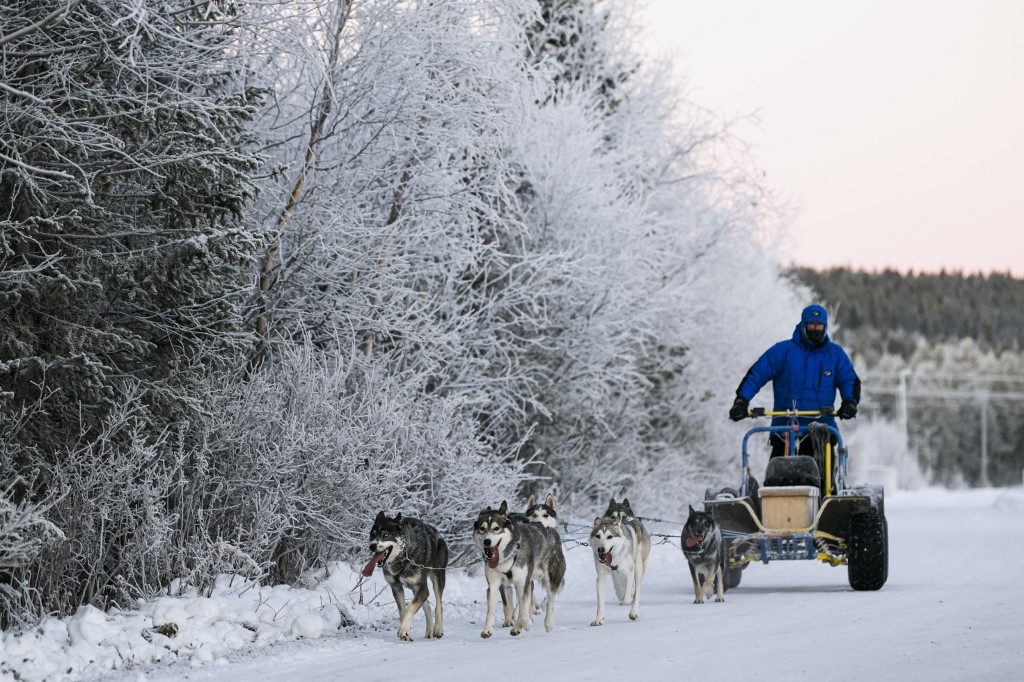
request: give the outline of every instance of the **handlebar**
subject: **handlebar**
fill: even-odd
[[[747,416],[749,418],[772,417],[780,416],[793,418],[800,417],[816,417],[823,416],[830,417],[835,416],[835,411],[833,407],[829,406],[824,406],[817,410],[797,410],[769,411],[764,408],[759,407],[751,408]]]

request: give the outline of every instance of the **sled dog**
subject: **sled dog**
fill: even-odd
[[[506,604],[505,619],[513,621],[511,635],[516,636],[532,627],[533,582],[538,580],[547,590],[545,618],[545,629],[550,632],[553,628],[554,598],[564,585],[565,561],[558,532],[528,520],[523,514],[509,513],[507,502],[503,501],[497,511],[489,507],[479,513],[473,527],[474,542],[481,551],[485,565],[485,575],[487,582],[487,614],[481,637],[488,638],[493,634],[494,619],[499,594],[503,585],[510,584],[515,589],[516,605]]]
[[[530,495],[525,513],[510,512],[509,517],[517,521],[538,523],[548,529],[557,530],[557,515],[553,496],[548,494],[544,502],[538,502],[535,495]],[[500,594],[502,601],[504,618],[503,627],[511,627],[517,618],[512,609],[513,597],[511,585],[506,580],[501,589]],[[532,601],[533,606],[532,615],[538,615],[546,606],[546,596],[542,603],[535,586]],[[559,552],[561,548],[559,544]]]
[[[553,529],[557,529],[558,525],[558,520],[555,508],[555,501],[552,495],[548,494],[543,502],[538,502],[535,496],[531,495],[528,500],[526,514],[530,521],[538,523],[547,528]]]
[[[614,521],[627,522],[631,523],[640,541],[650,543],[650,536],[647,530],[635,515],[627,498],[623,498],[621,502],[617,502],[612,496],[602,518]],[[623,573],[612,572],[612,581],[620,604],[625,604],[632,601],[632,584],[626,580]]]
[[[713,589],[717,589],[716,602],[724,602],[724,586],[722,562],[722,540],[721,529],[710,513],[695,511],[691,504],[688,518],[684,525],[681,535],[681,546],[688,563],[692,579],[695,596],[694,604],[703,604],[706,597],[710,598]]]
[[[620,604],[630,603],[629,619],[636,620],[638,616],[640,586],[643,579],[651,544],[649,534],[638,519],[622,520],[618,518],[597,517],[590,533],[589,543],[593,550],[597,579],[597,614],[591,626],[603,625],[605,617],[605,579],[610,573]]]
[[[622,521],[631,521],[636,518],[631,508],[628,498],[623,498],[623,501],[617,503],[614,497],[612,497],[606,510],[603,517],[613,521],[617,520]]]
[[[548,494],[544,502],[538,502],[535,495],[531,494],[528,500],[525,515],[529,521],[539,524],[548,529],[557,530],[558,522],[555,507],[555,501],[552,495]],[[543,602],[539,599],[535,586],[533,598],[533,615],[539,614],[546,606],[546,596]],[[503,603],[509,602],[504,591],[502,595]],[[561,551],[560,542],[557,551]]]
[[[388,518],[382,510],[376,518],[370,532],[369,550],[374,555],[362,570],[363,576],[369,577],[377,566],[382,568],[384,576],[392,591],[399,613],[398,638],[407,641],[413,641],[411,626],[414,615],[422,606],[426,620],[426,638],[441,638],[443,634],[443,618],[442,597],[445,584],[445,573],[449,557],[448,547],[435,528],[416,518],[403,516],[400,512],[393,518]],[[436,620],[432,615],[428,599],[428,580],[433,586]],[[413,593],[413,600],[407,606],[404,587],[409,587]]]

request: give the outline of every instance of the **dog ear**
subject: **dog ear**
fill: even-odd
[[[379,512],[375,519],[375,524],[379,524],[380,523],[385,519],[385,515],[384,511],[379,511]]]
[[[394,519],[396,523],[399,522],[401,522],[402,518],[402,516],[401,512],[399,512]]]
[[[545,504],[551,508],[553,511],[555,508],[555,501],[552,495],[548,494],[546,498]]]
[[[600,517],[596,517],[594,522],[594,526],[597,526],[601,524],[602,522],[602,518]]]
[[[626,508],[631,509],[630,504],[628,500],[628,498],[623,498],[622,503],[622,505]]]
[[[507,514],[508,508],[507,501],[503,500],[498,510],[499,515],[500,514]]]
[[[695,511],[691,503],[689,506],[689,513],[691,516],[695,514]]]
[[[527,506],[528,509],[536,504],[536,496],[532,493],[528,499]]]

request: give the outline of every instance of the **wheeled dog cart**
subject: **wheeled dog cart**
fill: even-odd
[[[722,529],[724,578],[726,589],[738,586],[744,569],[754,561],[768,563],[781,560],[816,560],[836,566],[847,565],[849,585],[855,590],[879,590],[888,578],[888,532],[884,509],[884,488],[879,485],[847,486],[847,452],[838,428],[819,422],[800,424],[797,418],[830,415],[832,410],[773,412],[754,407],[747,416],[753,418],[783,416],[789,419],[789,425],[754,427],[747,431],[742,444],[741,481],[739,488],[708,489],[705,494],[705,510],[714,517]],[[766,432],[779,434],[787,443],[787,456],[770,458],[762,487],[758,486],[750,474],[748,444],[753,435]],[[816,439],[814,456],[798,455],[798,442],[807,437]],[[830,435],[837,444],[833,449]]]

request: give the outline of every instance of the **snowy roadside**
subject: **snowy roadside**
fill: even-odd
[[[165,597],[139,604],[136,610],[116,610],[106,613],[87,606],[68,619],[50,619],[27,632],[0,637],[0,681],[83,680],[108,677],[145,679],[144,671],[156,674],[153,666],[176,663],[198,671],[229,670],[229,658],[237,660],[240,652],[251,652],[250,658],[275,658],[282,643],[329,638],[332,656],[387,649],[395,656],[396,608],[379,570],[360,586],[358,569],[339,562],[327,572],[309,576],[304,585],[267,587],[221,575],[209,595],[185,590],[180,597]],[[1016,524],[1024,511],[1024,494],[1017,490],[924,491],[900,492],[886,500],[892,529],[921,544],[894,555],[893,575],[915,576],[940,592],[957,575],[969,576],[975,566],[927,568],[927,563],[904,565],[900,561],[927,562],[932,534],[951,530],[931,527],[938,516],[928,510],[941,509],[946,522],[971,523],[972,517],[1000,520],[990,532]],[[484,586],[481,575],[451,569],[445,590],[446,628],[455,639],[479,640],[477,634],[482,613]],[[593,609],[593,570],[589,550],[580,546],[567,554],[571,574],[579,576],[561,597],[560,626],[562,647],[573,631],[569,623],[588,623]],[[659,618],[657,589],[662,581],[673,602],[688,603],[684,564],[676,542],[653,549],[652,596],[644,619]],[[830,584],[825,595],[847,590],[844,578],[826,567],[810,566],[754,569],[738,594],[754,609],[760,601],[776,598],[778,590],[757,588],[759,579],[771,584],[789,568]],[[880,604],[890,604],[880,616],[891,620],[904,617],[911,597],[896,579]],[[1007,581],[1019,552],[1009,552],[995,582],[972,578],[955,591],[993,589]],[[289,658],[306,658],[305,644],[285,644]],[[919,610],[900,631],[915,632],[914,622],[926,616]],[[693,611],[691,616],[726,617],[726,611]],[[413,633],[418,640],[423,636],[423,617],[416,617]],[[1009,606],[1011,621],[1020,621],[1019,606]],[[667,604],[663,607],[670,623],[677,605]],[[654,532],[677,532],[673,527],[654,527]],[[317,657],[318,646],[311,646],[309,656]],[[1020,594],[1015,576],[1011,593]],[[808,608],[818,608],[807,594]],[[458,645],[445,638],[443,647]],[[920,596],[931,598],[930,590]]]
[[[135,611],[115,609],[105,613],[91,606],[82,606],[74,616],[66,619],[49,619],[33,629],[19,634],[6,633],[0,641],[0,679],[31,681],[81,679],[152,663],[190,662],[193,666],[222,663],[225,655],[238,649],[300,639],[316,639],[339,631],[394,627],[390,590],[378,572],[355,591],[360,575],[345,563],[336,563],[327,571],[308,576],[305,586],[262,586],[232,575],[219,575],[208,595],[173,585],[171,592],[182,594],[140,603]],[[388,600],[372,598],[383,590]]]

